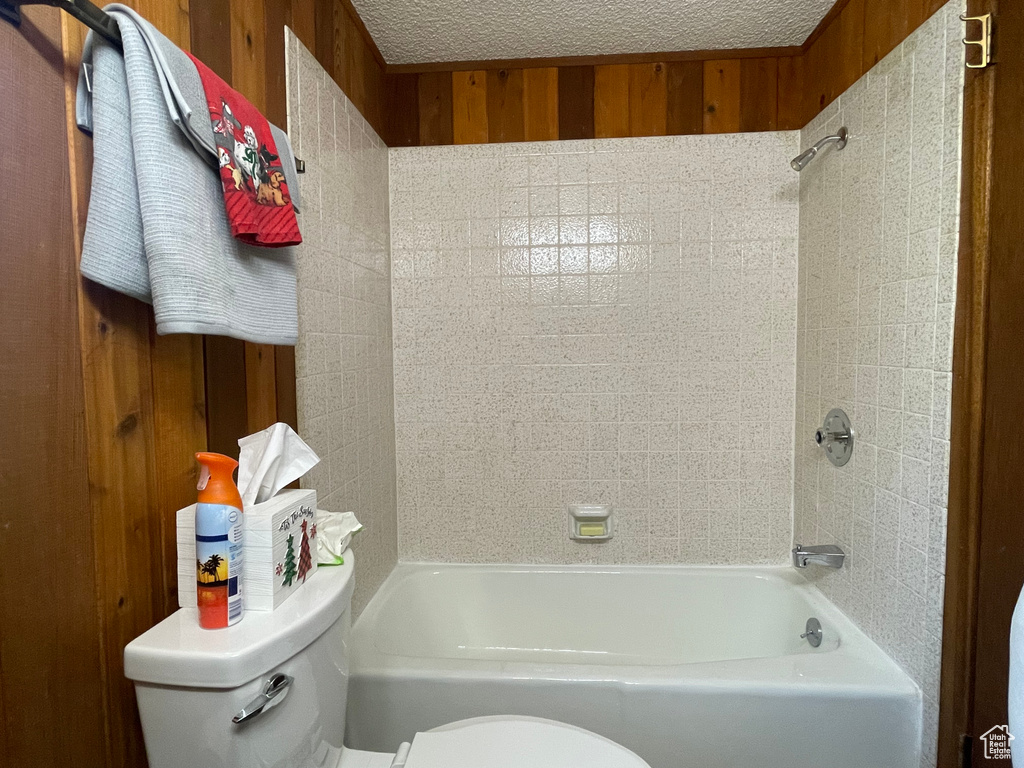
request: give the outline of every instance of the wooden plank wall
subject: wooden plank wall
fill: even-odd
[[[74,89],[86,28],[55,9],[32,8],[20,30],[0,23],[0,92],[12,122],[4,133],[15,143],[0,159],[7,178],[34,178],[30,193],[15,196],[0,235],[9,267],[0,288],[0,304],[9,332],[4,343],[1,409],[17,417],[3,420],[2,509],[0,516],[0,652],[0,763],[29,767],[54,765],[71,754],[76,765],[136,768],[146,762],[132,685],[123,677],[123,645],[177,608],[174,511],[195,499],[195,451],[208,448],[236,454],[236,438],[278,420],[296,423],[294,349],[250,344],[222,337],[156,336],[150,307],[79,278],[77,272],[91,179],[91,141],[73,126]],[[291,25],[380,132],[384,132],[384,62],[346,0],[136,0],[130,3],[177,44],[196,53],[279,125],[286,125],[284,25]]]
[[[839,0],[805,44],[801,58],[804,75],[803,94],[804,123],[810,120],[905,39],[944,4],[946,0]]]
[[[799,71],[779,64],[790,56],[751,51],[742,58],[690,58],[679,60],[571,64],[548,66],[488,66],[487,61],[471,69],[439,70],[433,65],[429,71],[411,72],[391,68],[389,144],[399,146],[651,136],[799,128],[804,124],[802,103],[787,95],[798,86]]]
[[[943,4],[944,0],[839,0],[802,47],[505,61],[389,66],[389,145],[404,146],[736,132],[800,129],[905,38]]]
[[[4,267],[0,288],[0,520],[0,766],[52,766],[81,761],[81,766],[103,766],[105,698],[102,673],[102,629],[94,600],[95,567],[86,460],[83,383],[78,345],[77,284],[65,131],[60,18],[55,10],[26,7],[21,31],[0,22],[0,127],[8,142],[0,157],[3,178],[30,180],[5,204],[0,229],[0,258]]]

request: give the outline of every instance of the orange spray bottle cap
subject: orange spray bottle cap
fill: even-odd
[[[199,503],[224,504],[233,506],[242,511],[242,501],[233,477],[234,470],[238,466],[238,462],[226,455],[209,452],[198,452],[195,456],[201,466],[200,478],[197,486]]]

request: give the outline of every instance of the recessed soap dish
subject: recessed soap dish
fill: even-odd
[[[568,511],[569,535],[571,539],[579,541],[606,541],[612,538],[613,531],[612,508],[608,505],[599,505],[580,504],[576,505],[570,505]]]

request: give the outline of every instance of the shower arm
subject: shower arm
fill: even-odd
[[[846,127],[841,127],[836,134],[827,136],[817,142],[811,147],[803,152],[791,161],[791,167],[798,172],[802,171],[818,153],[821,149],[830,143],[835,143],[837,150],[842,150],[846,145],[848,141],[848,132]]]

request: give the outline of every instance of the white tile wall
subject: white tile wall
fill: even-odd
[[[796,266],[798,179],[787,164],[797,150],[797,132],[755,134],[401,149],[391,151],[391,204],[400,556],[411,560],[532,562],[737,563],[783,562],[790,549],[796,335]],[[568,541],[565,505],[575,502],[612,503],[618,532],[607,545]]]
[[[917,679],[925,695],[924,766],[934,765],[943,584],[963,62],[960,0],[953,0],[801,132],[401,149],[389,152],[313,58],[288,32],[289,120],[297,151],[309,169],[302,181],[304,246],[299,261],[301,343],[297,351],[300,427],[325,460],[310,477],[328,509],[356,509],[370,528],[360,546],[359,609],[398,558],[448,561],[757,563],[785,561],[793,533],[805,543],[839,542],[851,555],[843,571],[807,574]],[[828,464],[809,438],[829,408],[839,406],[851,415],[859,437],[854,460],[842,470]],[[566,537],[565,506],[574,502],[606,502],[616,508],[617,536],[608,544],[577,544]],[[852,131],[846,151],[826,151],[798,177],[787,166],[795,152],[844,124]]]
[[[354,511],[367,528],[354,542],[359,571],[353,603],[357,615],[397,561],[397,525],[395,483],[394,422],[388,204],[388,149],[292,31],[286,30],[289,132],[297,155],[305,161],[306,173],[301,177],[303,245],[298,249],[299,341],[296,352],[299,431],[323,460],[303,479],[303,486],[317,488],[320,507],[332,511]]]
[[[801,174],[795,514],[795,536],[804,543],[838,543],[849,552],[848,566],[836,573],[815,569],[819,587],[915,677],[925,696],[924,766],[934,766],[940,655],[948,472],[952,337],[957,246],[963,66],[962,0],[953,0],[823,112],[802,133],[803,147],[846,124],[853,137],[845,151],[824,153]],[[832,468],[812,441],[812,433],[832,406],[844,408],[858,433],[853,459],[845,468]]]

